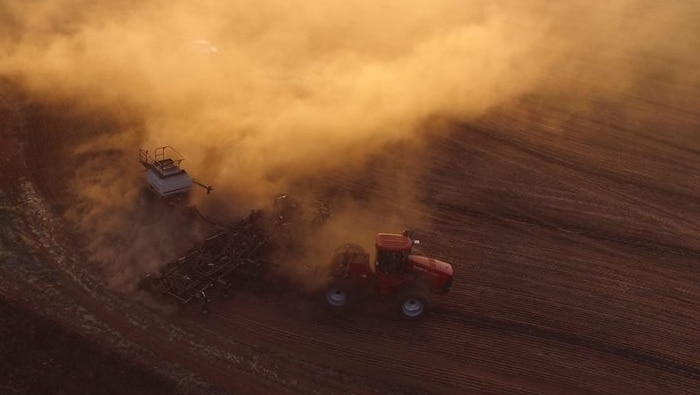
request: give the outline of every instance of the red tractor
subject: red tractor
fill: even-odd
[[[400,234],[378,233],[375,244],[376,250],[374,265],[370,265],[370,256],[360,246],[353,244],[342,245],[336,252],[332,261],[329,284],[324,290],[323,299],[328,307],[334,310],[345,310],[353,306],[358,300],[371,295],[387,298],[393,296],[398,313],[403,317],[409,319],[417,319],[424,315],[430,294],[441,294],[450,291],[453,279],[453,267],[448,263],[413,253],[413,248],[419,241],[413,240],[410,231]]]

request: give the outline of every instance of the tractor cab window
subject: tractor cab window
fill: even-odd
[[[376,265],[378,269],[384,273],[388,273],[388,274],[400,272],[404,269],[404,265],[407,258],[408,253],[403,251],[386,251],[378,250],[376,256]]]

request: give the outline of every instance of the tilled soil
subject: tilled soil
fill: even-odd
[[[90,393],[113,394],[170,394],[174,392],[174,384],[153,374],[133,365],[119,356],[107,353],[96,344],[90,343],[79,335],[62,328],[53,321],[38,316],[32,311],[5,301],[0,301],[0,334],[3,340],[0,344],[0,353],[3,357],[0,369],[0,392],[7,394],[86,394]]]
[[[698,147],[662,141],[659,135],[618,130],[613,140],[579,135],[567,136],[565,143],[532,137],[547,134],[533,121],[527,131],[517,132],[516,121],[543,111],[524,102],[510,114],[486,119],[431,141],[434,168],[422,179],[426,189],[438,192],[422,195],[431,223],[417,223],[425,248],[456,265],[455,287],[447,297],[437,299],[425,320],[416,323],[396,320],[386,306],[371,306],[347,316],[329,316],[317,308],[317,302],[277,291],[274,286],[240,283],[229,300],[214,296],[213,314],[203,317],[196,306],[187,306],[175,315],[147,308],[137,301],[114,294],[90,270],[79,265],[80,253],[60,231],[61,219],[51,217],[51,194],[61,196],[60,177],[49,177],[54,167],[36,168],[31,161],[44,161],[44,154],[26,157],[39,178],[16,178],[14,213],[32,213],[16,216],[35,257],[27,271],[35,274],[28,288],[4,289],[8,296],[35,308],[47,297],[53,299],[53,319],[65,318],[65,302],[79,305],[78,315],[90,314],[87,322],[71,321],[72,329],[122,356],[155,368],[155,374],[173,377],[176,369],[194,374],[178,391],[273,392],[516,393],[630,393],[693,393],[700,389],[700,372],[694,340],[699,317],[695,311],[700,293],[695,276],[700,247],[694,237],[700,215],[696,189],[686,173],[699,165]],[[609,129],[586,119],[570,118],[565,127]],[[37,149],[55,153],[42,139],[29,139],[27,151]],[[60,119],[33,128],[39,136],[52,133]],[[64,369],[75,375],[76,358],[66,354]],[[62,385],[50,375],[42,386]],[[96,377],[120,376],[107,369]],[[34,112],[32,119],[42,121],[41,112]],[[142,373],[133,373],[137,388]],[[41,187],[35,190],[31,179],[38,179]],[[370,179],[384,178],[379,169]],[[357,179],[346,183],[357,189]],[[565,116],[549,109],[548,115]],[[68,300],[54,299],[53,292]]]
[[[192,304],[175,311],[154,306],[147,298],[114,292],[96,268],[86,265],[83,241],[61,214],[71,207],[71,194],[67,187],[77,165],[67,148],[109,130],[109,123],[50,104],[20,99],[5,86],[2,139],[2,252],[0,256],[2,313],[9,320],[4,329],[9,368],[0,383],[8,392],[32,389],[78,393],[122,391],[111,382],[127,382],[134,392],[235,393],[542,393],[694,394],[700,392],[698,259],[700,255],[700,194],[697,171],[700,166],[700,91],[691,89],[683,101],[668,102],[649,94],[630,95],[591,88],[606,100],[588,108],[534,94],[495,110],[467,125],[454,125],[445,133],[431,136],[420,149],[404,154],[399,167],[385,167],[378,158],[363,174],[335,174],[335,188],[392,207],[394,179],[410,175],[420,209],[405,209],[406,220],[418,233],[427,253],[455,264],[455,286],[450,294],[436,299],[428,316],[418,323],[399,320],[381,302],[344,316],[327,315],[315,301],[265,283],[241,281],[227,300],[215,294],[212,313],[205,316]],[[51,360],[48,371],[38,360]],[[101,153],[122,159],[119,152]],[[61,343],[44,342],[48,335]]]

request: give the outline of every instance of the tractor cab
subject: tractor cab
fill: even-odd
[[[409,271],[408,259],[411,253],[414,242],[405,234],[378,233],[375,239],[375,265],[376,289],[379,294],[390,294],[395,292],[401,285],[410,281],[415,277]]]
[[[375,267],[376,271],[386,274],[396,274],[405,271],[407,259],[411,252],[414,241],[405,235],[384,233],[380,233],[376,235],[375,245],[376,249],[375,260]]]

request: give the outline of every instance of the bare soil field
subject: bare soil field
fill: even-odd
[[[114,355],[107,355],[100,349],[88,343],[79,335],[66,331],[55,323],[37,316],[30,310],[9,304],[4,300],[0,308],[0,315],[3,324],[1,329],[3,341],[0,350],[3,356],[2,374],[0,391],[7,394],[48,394],[92,393],[119,394],[168,394],[173,392],[174,385],[136,368],[128,362],[121,359]]]
[[[119,122],[105,115],[75,111],[70,103],[48,103],[25,94],[10,82],[0,83],[0,313],[3,337],[1,393],[101,393],[282,394],[286,393],[489,394],[700,394],[700,281],[700,175],[700,85],[691,84],[678,91],[678,80],[651,79],[634,93],[609,90],[606,86],[561,75],[559,85],[586,89],[580,101],[552,90],[527,95],[493,110],[468,124],[452,124],[427,138],[420,147],[390,150],[400,164],[384,165],[379,157],[360,174],[338,172],[327,178],[335,189],[386,205],[388,216],[400,213],[417,232],[428,253],[455,265],[454,289],[444,298],[436,298],[428,315],[419,322],[401,321],[380,305],[343,316],[328,315],[312,300],[263,281],[239,281],[228,299],[214,293],[212,314],[202,315],[196,305],[168,309],[137,293],[117,291],[105,278],[105,269],[92,265],[85,239],[74,222],[76,199],[70,185],[91,158],[110,158],[128,173],[138,172],[136,150],[75,153],[70,148],[119,130]],[[420,212],[404,211],[392,205],[397,191],[385,186],[398,177],[410,177]]]
[[[96,388],[115,388],[113,393],[166,393],[173,384],[180,392],[265,393],[590,393],[694,393],[700,390],[700,368],[696,344],[699,288],[697,278],[699,202],[693,172],[700,164],[700,143],[693,137],[700,124],[699,114],[659,107],[639,99],[633,111],[651,106],[674,133],[660,133],[657,128],[628,130],[614,119],[602,120],[523,102],[433,140],[424,155],[434,155],[421,180],[426,193],[421,195],[430,211],[431,223],[415,224],[432,252],[455,264],[456,279],[453,293],[436,302],[430,315],[421,322],[402,322],[380,308],[344,317],[326,316],[310,300],[296,299],[263,284],[241,282],[230,300],[216,298],[214,314],[203,317],[195,306],[187,306],[175,314],[149,309],[134,299],[110,291],[93,271],[80,265],[80,246],[66,232],[60,216],[70,167],[54,165],[72,161],[60,148],[99,131],[101,127],[91,119],[76,120],[49,106],[30,108],[22,120],[26,134],[3,130],[3,284],[4,310],[9,318],[9,350],[26,350],[32,356],[2,380],[6,389],[60,388],[69,392],[77,378],[58,380],[54,375],[85,378],[75,388],[89,392]],[[53,334],[54,340],[75,346],[50,348],[35,336],[18,336],[16,327]],[[380,167],[364,176],[368,185],[384,176]],[[41,369],[47,351],[61,368]],[[134,387],[103,387],[112,380],[123,382],[126,375]],[[86,131],[75,136],[55,130],[73,130],[73,121]],[[144,373],[164,378],[143,384]],[[560,118],[559,131],[550,131],[548,123]],[[39,379],[37,383],[19,375],[20,370]],[[347,181],[348,188],[358,188],[361,179]],[[32,318],[31,309],[48,318]],[[131,361],[129,368],[120,368],[123,359]]]

